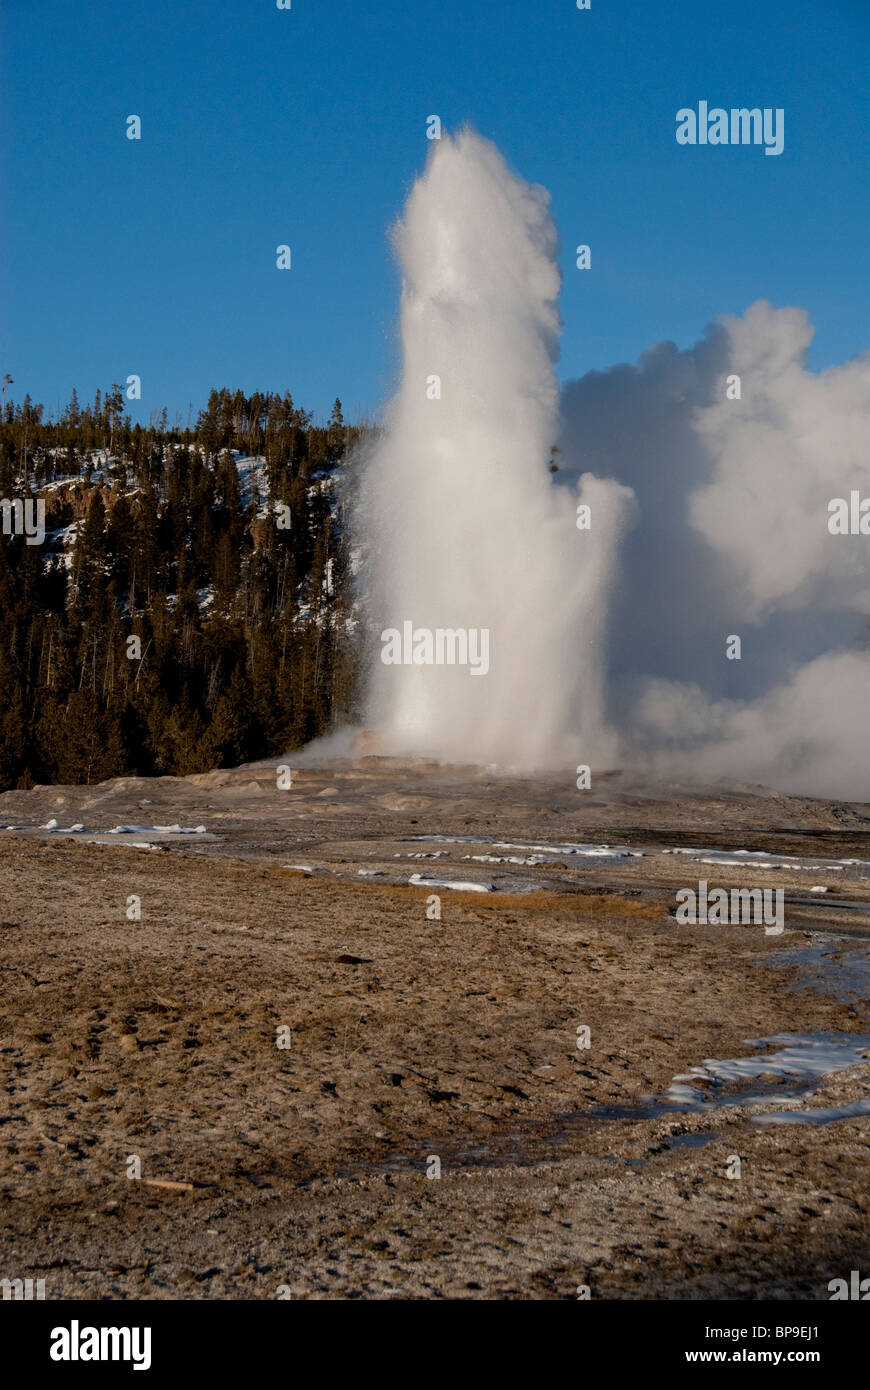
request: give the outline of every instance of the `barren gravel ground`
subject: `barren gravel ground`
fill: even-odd
[[[506,782],[472,771],[372,758],[298,771],[291,791],[277,791],[274,767],[0,796],[0,821],[25,829],[0,833],[0,1029],[6,1102],[0,1113],[0,1275],[45,1278],[47,1298],[274,1298],[282,1285],[295,1297],[575,1298],[578,1284],[602,1298],[828,1298],[827,1281],[870,1269],[868,1114],[824,1124],[757,1124],[753,1107],[722,1093],[692,1112],[615,1110],[664,1093],[673,1078],[707,1059],[750,1055],[748,1040],[784,1032],[870,1033],[870,1006],[863,997],[807,988],[796,968],[770,967],[771,954],[815,941],[815,927],[845,933],[837,950],[863,952],[870,884],[861,866],[755,872],[654,852],[664,846],[741,847],[809,857],[870,859],[868,808],[782,797],[752,789],[637,791],[614,774],[590,799],[552,780]],[[768,938],[760,927],[676,927],[673,892],[703,877],[722,886],[782,886],[787,894],[786,934]],[[601,842],[646,847],[645,857],[595,860],[549,852],[542,866],[464,860],[466,852],[509,857],[498,845]],[[151,851],[88,839],[123,822],[151,826],[179,822],[222,838],[176,838]],[[798,1106],[838,1105],[870,1097],[870,1058],[820,1080]],[[412,872],[498,884],[493,894],[406,885]],[[77,837],[28,833],[51,818],[87,826]],[[856,912],[807,901],[811,884],[858,905]],[[440,894],[442,920],[426,918],[427,897]],[[193,1185],[191,1191],[147,1186],[154,1179]],[[141,920],[127,920],[129,896],[141,899]],[[591,1028],[590,1048],[577,1049],[577,1026]],[[441,1159],[441,1179],[426,1177],[432,1155]],[[133,1155],[141,1161],[141,1181],[126,1176]],[[743,1176],[726,1176],[737,1154]]]

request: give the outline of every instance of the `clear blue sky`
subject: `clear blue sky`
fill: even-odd
[[[397,279],[385,235],[426,155],[425,117],[437,112],[449,131],[468,121],[496,142],[522,175],[548,186],[563,245],[563,379],[629,359],[664,337],[688,346],[717,313],[739,312],[760,296],[806,307],[818,329],[811,364],[820,368],[870,346],[870,0],[733,0],[714,6],[695,0],[595,0],[587,13],[570,0],[295,0],[287,13],[270,0],[138,0],[134,3],[6,0],[2,7],[2,372],[11,371],[19,401],[26,390],[52,410],[76,385],[81,399],[135,371],[144,383],[139,419],[167,405],[171,416],[201,407],[212,385],[292,391],[295,401],[323,416],[339,394],[349,416],[374,412],[395,384]],[[785,108],[785,153],[770,158],[759,148],[683,148],[674,141],[676,110],[704,99],[712,104]],[[592,271],[575,270],[573,248],[581,241],[592,246]],[[293,270],[275,269],[275,247],[292,245]],[[142,117],[142,141],[124,135],[129,113]]]

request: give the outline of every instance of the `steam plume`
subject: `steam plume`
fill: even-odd
[[[573,494],[553,486],[549,467],[558,429],[558,392],[554,375],[558,339],[556,237],[545,190],[528,184],[511,172],[495,147],[469,130],[434,144],[425,172],[413,189],[394,237],[403,277],[401,327],[404,361],[400,388],[387,413],[385,432],[368,459],[358,516],[367,558],[363,581],[375,639],[366,716],[392,750],[529,767],[603,752],[607,739],[603,716],[603,625],[613,545],[630,493],[585,473]],[[378,631],[402,628],[409,621],[418,629],[488,629],[491,669],[477,679],[459,665],[383,665]],[[578,532],[575,514],[578,500],[592,506],[592,530]]]

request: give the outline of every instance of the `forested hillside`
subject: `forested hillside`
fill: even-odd
[[[355,681],[347,554],[343,544],[337,470],[361,429],[345,425],[338,400],[325,427],[285,396],[214,391],[195,424],[173,430],[164,418],[151,427],[134,426],[123,412],[123,391],[117,386],[84,408],[74,396],[59,420],[45,420],[43,406],[5,400],[0,427],[0,499],[41,498],[45,505],[45,542],[27,545],[24,534],[0,534],[0,789],[39,782],[95,782],[117,774],[184,774],[282,753],[326,731],[334,718],[352,711]]]

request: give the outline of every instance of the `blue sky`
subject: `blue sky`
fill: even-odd
[[[566,0],[300,0],[284,12],[271,0],[69,4],[69,0],[4,0],[2,24],[2,303],[0,369],[50,410],[137,372],[143,382],[139,420],[165,405],[184,422],[215,385],[291,392],[298,403],[324,416],[338,394],[349,416],[375,413],[396,382],[398,281],[386,234],[427,154],[426,117],[437,112],[448,131],[468,121],[497,143],[519,173],[548,187],[564,251],[562,380],[628,360],[663,338],[688,346],[720,312],[740,312],[758,296],[807,308],[816,327],[812,366],[845,360],[870,346],[870,99],[870,0],[735,0],[716,6],[636,0],[594,0],[588,13]],[[674,139],[676,111],[704,99],[712,105],[785,108],[785,150],[771,158],[758,147],[679,147]],[[574,246],[592,245],[592,270],[575,269]],[[293,270],[274,268],[278,243],[292,245]],[[126,116],[142,118],[142,141],[126,139]]]

